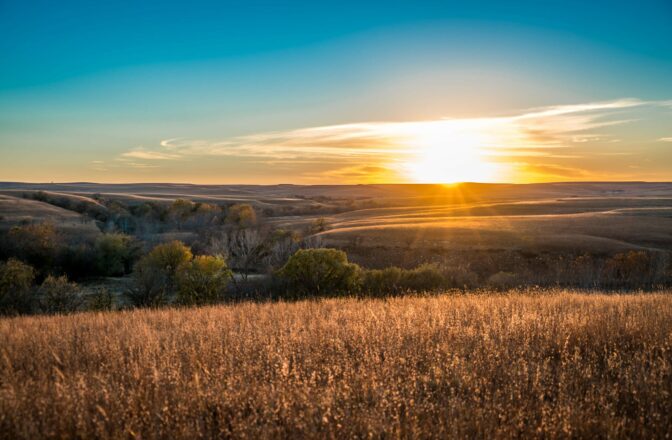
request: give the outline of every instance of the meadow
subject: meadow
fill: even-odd
[[[0,438],[502,438],[666,438],[672,430],[672,298],[670,292],[614,295],[561,290],[541,291],[528,290],[499,294],[487,292],[373,299],[338,298],[289,302],[245,303],[197,308],[134,309],[129,311],[4,318],[0,324]]]

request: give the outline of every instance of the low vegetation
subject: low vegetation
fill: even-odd
[[[616,290],[661,289],[672,285],[672,253],[661,249],[593,253],[510,251],[461,251],[431,249],[409,242],[405,248],[384,247],[373,249],[361,244],[372,236],[362,237],[342,248],[326,248],[323,237],[328,236],[332,227],[326,217],[315,217],[290,225],[268,221],[275,214],[246,203],[206,203],[180,198],[169,200],[122,199],[98,195],[86,196],[35,191],[24,196],[80,213],[88,225],[97,224],[100,230],[92,234],[67,234],[55,223],[22,221],[0,229],[0,260],[6,285],[0,298],[0,314],[61,313],[90,309],[100,310],[133,307],[154,307],[170,305],[199,305],[242,300],[295,299],[320,296],[363,296],[380,297],[418,292],[437,292],[453,289],[485,288],[500,291],[521,287],[557,287]],[[71,298],[45,298],[59,286],[69,286]],[[404,264],[395,265],[400,254]]]
[[[192,309],[137,310],[124,312],[11,318],[0,319],[0,437],[13,438],[342,438],[666,438],[672,429],[672,297],[669,293],[616,295],[586,294],[559,291],[498,294],[419,296],[361,300],[342,298],[313,301],[240,304]]]

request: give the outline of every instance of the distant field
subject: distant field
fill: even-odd
[[[4,194],[0,194],[0,228],[4,227],[7,228],[25,222],[33,223],[50,222],[57,226],[60,230],[77,234],[97,234],[100,232],[94,222],[78,213],[49,204],[33,200],[29,200]]]
[[[621,199],[617,200],[566,201],[512,204],[444,208],[428,207],[397,208],[356,211],[330,217],[330,229],[322,234],[328,243],[347,245],[359,237],[358,246],[443,247],[454,249],[525,249],[538,251],[565,250],[610,252],[634,249],[663,250],[672,247],[672,199]]]
[[[147,310],[65,316],[0,319],[0,437],[7,438],[304,438],[510,438],[517,437],[560,438],[665,438],[672,430],[672,298],[671,294],[614,295],[553,292],[394,298],[387,300],[337,299],[291,303],[245,304],[197,309]]]
[[[73,197],[79,202],[96,203],[91,197],[96,194],[131,205],[150,201],[169,203],[178,198],[220,204],[251,203],[268,223],[288,229],[307,227],[318,218],[326,219],[327,230],[321,235],[327,245],[362,249],[373,248],[471,250],[520,250],[536,252],[600,252],[609,253],[630,250],[669,250],[672,246],[672,183],[561,183],[522,185],[498,184],[426,185],[353,185],[327,186],[273,185],[269,186],[247,185],[128,184],[114,185],[77,183],[69,184],[40,184],[0,183],[0,215],[7,221],[20,218],[48,219],[53,217],[74,227],[81,216],[37,202],[24,201],[14,206],[21,194],[41,191]]]

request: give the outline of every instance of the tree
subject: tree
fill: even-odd
[[[193,256],[189,247],[178,241],[174,241],[158,245],[146,255],[139,260],[133,271],[135,286],[127,295],[136,306],[156,306],[168,303],[175,291],[175,276],[181,266],[191,261]]]
[[[322,232],[324,232],[327,228],[327,222],[325,218],[321,217],[316,219],[311,223],[311,224],[309,228],[309,234],[316,234]]]
[[[49,275],[43,282],[38,289],[40,309],[44,312],[49,313],[67,313],[79,310],[83,303],[83,298],[79,292],[77,284],[73,282],[69,282],[66,276],[56,277]]]
[[[248,276],[259,263],[261,263],[266,255],[267,247],[267,243],[261,232],[255,229],[243,229],[230,232],[228,239],[228,251],[232,264],[240,273],[243,277],[246,280]]]
[[[41,270],[46,270],[50,269],[54,266],[58,250],[61,243],[60,239],[53,224],[49,223],[41,223],[37,224],[29,224],[12,227],[8,234],[8,243],[11,249],[11,254]]]
[[[299,249],[300,237],[296,232],[279,229],[272,232],[267,240],[268,242],[268,248],[264,260],[266,265],[275,269],[284,265],[292,254]]]
[[[357,288],[359,281],[359,266],[348,262],[345,252],[334,249],[320,248],[322,249],[303,249],[296,252],[278,273],[281,279],[285,280],[290,288],[299,294],[318,295],[334,295],[352,292]]]
[[[232,277],[232,273],[228,268],[224,259],[220,257],[210,256],[197,256],[191,261],[181,266],[178,270],[176,275],[177,289],[177,302],[187,305],[196,305],[213,303],[220,299]]]
[[[138,245],[134,241],[132,237],[124,234],[116,233],[104,234],[97,238],[95,245],[96,251],[96,265],[99,272],[111,276],[120,276],[130,272],[140,250]]]
[[[226,219],[226,223],[242,228],[248,228],[257,224],[257,217],[254,208],[248,204],[235,204],[229,208]]]
[[[176,199],[172,204],[170,208],[170,215],[174,220],[178,229],[182,229],[184,223],[192,213],[195,207],[194,203],[189,200],[183,199]]]
[[[31,311],[33,297],[32,292],[32,288],[35,278],[35,271],[32,266],[26,264],[14,258],[10,258],[7,262],[0,263],[0,313],[4,314],[27,313]]]

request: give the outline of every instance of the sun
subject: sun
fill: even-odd
[[[478,127],[462,126],[457,126],[449,121],[444,124],[429,124],[417,127],[408,139],[413,152],[405,166],[405,171],[409,178],[420,183],[493,182],[497,180],[499,168],[497,164],[488,161],[483,149],[490,141],[488,132],[478,132]]]

